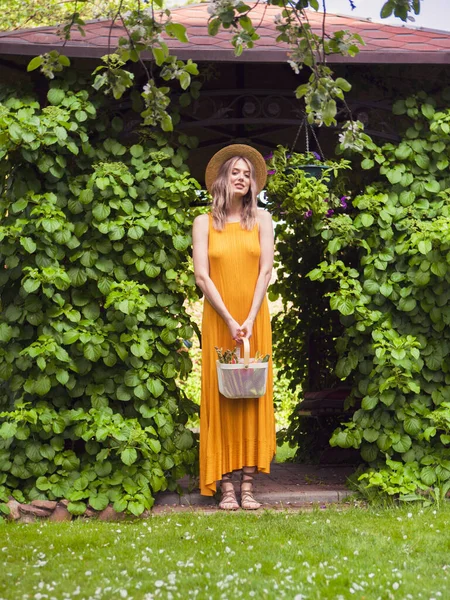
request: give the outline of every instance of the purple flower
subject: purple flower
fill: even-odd
[[[313,151],[312,154],[316,160],[317,160],[321,161],[322,159],[320,155],[321,154],[317,154],[319,153]]]
[[[347,201],[348,199],[348,197],[344,196],[340,198],[340,203],[343,208],[346,209],[348,205]]]
[[[313,213],[313,212],[310,208],[308,211],[304,213],[304,218],[306,219],[312,217]]]
[[[328,203],[330,201],[328,200],[330,199],[326,198],[325,197],[324,202]]]
[[[264,156],[264,160],[266,160],[266,161],[271,159],[273,156],[273,152],[271,152],[266,156]]]
[[[329,217],[333,215],[335,211],[333,210],[335,209],[329,209],[326,214],[326,217]]]
[[[267,171],[267,175],[272,175],[276,173],[276,170],[272,169],[274,170],[271,170]]]

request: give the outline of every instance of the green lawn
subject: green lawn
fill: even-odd
[[[72,523],[54,524],[44,522],[30,525],[0,524],[0,546],[2,569],[0,576],[0,599],[5,600],[96,600],[172,598],[226,599],[243,598],[288,598],[293,600],[396,599],[450,599],[450,507],[441,511],[410,509],[377,511],[363,508],[317,510],[299,513],[263,511],[253,515],[241,512],[232,514],[191,512],[156,515],[145,521],[123,522],[118,524],[76,521]]]

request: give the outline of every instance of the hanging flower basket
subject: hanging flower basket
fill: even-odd
[[[299,153],[293,152],[279,145],[267,159],[268,173],[268,180],[266,190],[267,206],[274,216],[283,219],[283,215],[296,213],[302,219],[311,219],[314,226],[320,229],[322,220],[331,217],[338,211],[342,211],[347,203],[342,201],[346,196],[340,175],[341,170],[350,168],[350,162],[343,159],[337,161],[323,160],[316,152]]]
[[[285,167],[285,171],[288,172],[298,169],[303,170],[308,177],[312,177],[317,179],[321,179],[326,171],[330,171],[330,167],[324,164],[305,164],[303,165],[289,165]],[[329,180],[326,182],[328,187],[332,184],[333,177],[332,173],[329,173]]]

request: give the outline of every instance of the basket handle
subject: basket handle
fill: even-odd
[[[244,365],[247,369],[248,368],[250,360],[250,346],[249,341],[247,337],[242,337],[241,339],[243,344],[244,350]]]

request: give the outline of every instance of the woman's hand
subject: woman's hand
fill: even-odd
[[[241,338],[244,335],[242,331],[242,327],[235,320],[231,320],[228,325],[230,333],[232,338],[237,344],[241,344],[242,343]]]
[[[249,318],[240,326],[240,329],[241,337],[245,337],[249,339],[251,337],[253,328],[253,320]]]

